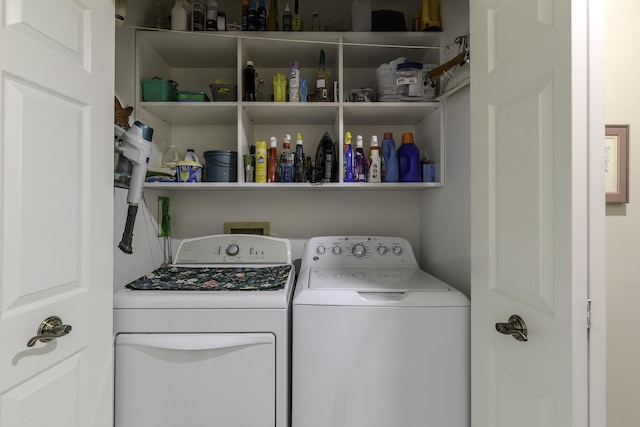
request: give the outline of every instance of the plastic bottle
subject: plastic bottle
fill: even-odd
[[[267,183],[267,146],[266,141],[256,141],[255,172],[255,182],[260,183]]]
[[[367,162],[364,154],[363,141],[362,135],[357,135],[356,140],[356,146],[354,158],[354,182],[366,182],[367,172]]]
[[[267,101],[266,94],[266,88],[264,80],[260,78],[260,77],[256,71],[257,88],[256,86],[256,101],[261,102],[265,102]]]
[[[382,145],[382,154],[385,167],[385,173],[383,176],[383,182],[397,182],[399,179],[399,175],[398,158],[392,132],[388,132],[384,134]]]
[[[353,157],[352,140],[352,136],[350,132],[345,132],[345,141],[343,147],[343,171],[344,175],[343,178],[343,182],[354,182],[353,167]]]
[[[162,157],[162,166],[165,167],[175,169],[177,161],[181,159],[179,151],[175,145],[170,145],[168,149],[164,153]]]
[[[379,147],[376,134],[371,137],[370,148],[370,156],[368,166],[368,182],[377,183],[381,183],[381,161]]]
[[[247,31],[256,31],[258,28],[258,14],[255,2],[254,0],[250,0],[247,15]]]
[[[420,153],[418,148],[414,143],[413,133],[409,132],[407,133],[403,133],[402,138],[402,144],[398,149],[399,171],[399,181],[404,182],[422,182],[421,176]]]
[[[255,74],[256,72],[252,61],[247,61],[246,65],[243,72],[244,78],[244,94],[243,101],[256,101],[255,92]]]
[[[204,0],[192,0],[192,31],[205,31],[205,5]]]
[[[305,182],[306,178],[305,163],[304,164],[305,158],[303,147],[303,142],[301,133],[297,133],[295,154],[294,161],[294,167],[295,171],[294,176],[294,182]]]
[[[289,81],[288,98],[289,102],[300,102],[300,74],[299,65],[297,61],[290,64],[289,71]]]
[[[266,31],[267,27],[267,11],[265,5],[265,0],[259,0],[259,5],[257,11],[257,16],[258,22],[257,29],[260,31]]]
[[[293,182],[294,172],[294,165],[293,156],[290,149],[290,142],[291,138],[289,134],[285,134],[283,138],[283,150],[281,154],[280,161],[280,182]]]
[[[283,31],[292,31],[292,14],[288,3],[286,3],[282,21]]]
[[[247,31],[248,17],[249,4],[249,0],[242,0],[242,14],[241,27],[242,31]]]
[[[206,31],[217,31],[218,11],[218,0],[206,0]]]
[[[315,78],[316,82],[315,97],[316,102],[330,102],[329,93],[330,76],[325,67],[325,54],[324,49],[321,49],[320,54],[319,64],[319,68],[316,74]]]
[[[188,148],[184,158],[185,161],[199,162],[199,160],[194,150],[190,148],[189,150]]]
[[[176,0],[174,5],[171,11],[171,29],[178,31],[187,31],[188,27],[188,15],[187,11],[183,8],[183,0]]]
[[[277,182],[277,138],[272,136],[270,139],[270,146],[267,155],[267,182]]]

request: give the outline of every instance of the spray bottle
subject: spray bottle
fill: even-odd
[[[267,152],[266,141],[256,141],[255,170],[255,182],[260,183],[267,183]]]
[[[364,154],[363,143],[362,135],[357,135],[356,144],[355,157],[354,161],[355,177],[355,182],[366,182],[367,172],[367,164],[366,159]]]
[[[370,156],[368,166],[368,182],[377,183],[381,183],[381,161],[378,143],[376,134],[371,137],[370,148]]]
[[[290,142],[291,138],[289,134],[285,134],[283,138],[283,150],[281,154],[280,163],[280,182],[293,182],[294,172],[294,165],[293,158],[290,147]]]
[[[350,132],[345,132],[345,141],[343,147],[343,174],[344,172],[343,182],[354,182],[353,167],[353,155],[352,140],[352,136]]]

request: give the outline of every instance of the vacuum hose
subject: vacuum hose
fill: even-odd
[[[126,222],[121,241],[118,246],[124,253],[129,254],[133,253],[132,247],[133,231],[138,208],[138,204],[130,204],[128,207],[127,217]]]

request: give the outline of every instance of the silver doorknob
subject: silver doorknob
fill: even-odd
[[[508,323],[496,323],[495,326],[496,330],[501,334],[510,335],[515,339],[519,341],[528,341],[526,324],[520,316],[516,315],[512,315],[509,319]]]
[[[67,335],[72,329],[71,325],[65,325],[58,316],[52,316],[42,321],[38,329],[37,335],[28,340],[27,347],[33,347],[37,341],[48,342],[54,339]]]

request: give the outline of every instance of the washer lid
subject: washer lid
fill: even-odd
[[[349,290],[361,292],[394,292],[417,291],[450,291],[451,287],[433,276],[419,269],[408,267],[401,268],[383,267],[316,267],[310,269],[309,283],[308,288],[316,290]]]

